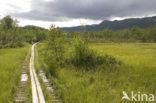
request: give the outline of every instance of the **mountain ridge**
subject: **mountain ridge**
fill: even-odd
[[[151,16],[153,17],[136,18],[130,18],[122,20],[115,20],[113,21],[105,20],[98,24],[88,25],[84,26],[86,27],[80,26],[70,27],[66,27],[60,28],[64,31],[80,31],[84,30],[93,31],[103,30],[107,28],[111,29],[112,30],[122,30],[128,28],[132,28],[133,26],[137,26],[144,29],[145,28],[147,28],[151,26],[152,25],[156,24],[156,16]]]

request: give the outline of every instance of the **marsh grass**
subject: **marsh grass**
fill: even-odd
[[[83,70],[79,70],[75,69],[75,66],[69,65],[61,69],[57,69],[57,77],[50,76],[50,81],[51,79],[52,84],[56,89],[57,94],[61,97],[64,103],[117,103],[121,102],[122,94],[123,90],[130,94],[131,91],[145,93],[149,94],[150,93],[156,95],[155,89],[156,81],[156,72],[155,67],[156,69],[156,62],[155,64],[156,58],[156,53],[155,55],[156,49],[156,44],[154,43],[107,43],[103,44],[90,44],[90,48],[96,49],[98,51],[102,54],[108,54],[114,56],[117,60],[121,60],[122,61],[122,65],[118,66],[116,70],[117,71],[109,71],[109,69],[100,69],[105,67],[100,66],[96,67],[95,70],[91,70],[87,71]],[[45,45],[40,45],[38,48],[41,61],[44,63],[44,58],[43,54]],[[123,102],[127,102],[129,101],[125,101]],[[44,64],[43,67],[44,69]]]
[[[27,56],[26,67],[26,71],[28,75],[28,78],[26,90],[26,101],[24,102],[28,103],[32,103],[32,94],[31,83],[31,79],[29,74],[30,74],[29,64],[30,62],[31,51],[31,47],[30,46],[28,52]]]
[[[0,103],[11,103],[13,102],[13,98],[16,91],[17,85],[20,77],[23,61],[26,56],[28,51],[29,45],[26,46],[21,48],[7,49],[0,49],[0,77],[1,75],[0,82]]]

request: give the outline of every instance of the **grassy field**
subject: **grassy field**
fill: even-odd
[[[140,68],[149,68],[147,67],[151,68],[155,68],[156,66],[156,61],[155,63],[156,59],[156,44],[154,43],[125,43],[127,44],[123,43],[117,43],[119,44],[112,43],[108,43],[106,44],[92,44],[91,47],[95,48],[101,52],[106,53],[112,55],[117,58],[124,62],[124,63],[129,65],[138,66]]]
[[[75,67],[70,65],[64,68],[58,69],[58,74],[55,78],[51,76],[49,77],[52,81],[52,85],[57,89],[57,94],[61,97],[64,102],[65,103],[117,103],[121,102],[122,94],[123,91],[125,91],[129,94],[133,91],[136,93],[140,92],[149,94],[150,93],[156,95],[155,88],[156,90],[156,52],[156,44],[154,43],[107,43],[103,44],[90,44],[90,48],[93,48],[102,54],[107,54],[111,55],[115,57],[122,62],[122,65],[118,67],[115,71],[111,71],[106,69],[98,69],[103,67],[97,67],[97,69],[88,71],[78,70],[74,69]],[[40,61],[43,65],[44,61],[43,62],[44,54],[43,56],[44,49],[44,45],[40,45],[38,48],[39,53]],[[43,67],[46,71],[46,67],[42,66]],[[128,101],[123,101],[126,102]]]
[[[16,91],[16,87],[20,77],[22,66],[23,61],[27,54],[29,49],[30,45],[28,45],[26,46],[21,48],[9,49],[0,49],[0,77],[1,75],[0,82],[0,103],[12,103],[13,101],[13,97]]]

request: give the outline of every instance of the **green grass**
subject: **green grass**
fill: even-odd
[[[123,90],[129,93],[133,90],[136,93],[140,91],[142,93],[151,93],[155,95],[156,95],[155,88],[156,90],[156,44],[154,43],[106,43],[104,44],[90,44],[90,47],[95,49],[102,54],[108,54],[113,56],[122,61],[123,64],[117,68],[117,71],[113,71],[111,72],[107,69],[102,69],[102,67],[97,67],[96,71],[90,70],[91,71],[76,70],[74,66],[70,65],[69,65],[64,68],[58,69],[57,72],[57,77],[50,76],[51,81],[53,85],[56,89],[57,94],[61,97],[64,103],[117,103],[121,102],[122,94]],[[46,69],[46,67],[44,68],[44,59],[43,61],[44,55],[44,45],[40,45],[38,48],[39,52],[39,56],[41,60],[42,68]],[[123,101],[126,102],[128,101]]]
[[[0,103],[12,103],[13,101],[13,97],[16,91],[16,87],[20,78],[20,77],[22,66],[23,61],[27,54],[28,50],[30,46],[28,45],[26,46],[21,48],[7,49],[0,49]]]
[[[106,44],[92,44],[91,46],[92,48],[96,48],[98,51],[112,55],[117,58],[124,62],[125,64],[129,64],[130,65],[142,67],[145,68],[143,67],[148,67],[152,68],[156,67],[156,52],[155,54],[156,50],[156,44],[154,43],[108,43]]]
[[[26,66],[26,71],[28,75],[28,79],[27,83],[26,87],[27,85],[26,90],[26,98],[25,102],[28,103],[32,103],[32,92],[31,88],[32,90],[31,85],[31,79],[29,73],[30,75],[30,70],[29,66],[31,53],[31,47],[30,47],[27,55]]]

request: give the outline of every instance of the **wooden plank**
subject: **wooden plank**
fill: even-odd
[[[36,72],[34,66],[34,51],[35,45],[38,43],[36,43],[32,45],[31,53],[30,66],[30,74],[31,78],[32,90],[32,94],[33,98],[31,99],[33,99],[33,103],[45,103],[45,101],[41,86],[40,85]]]

